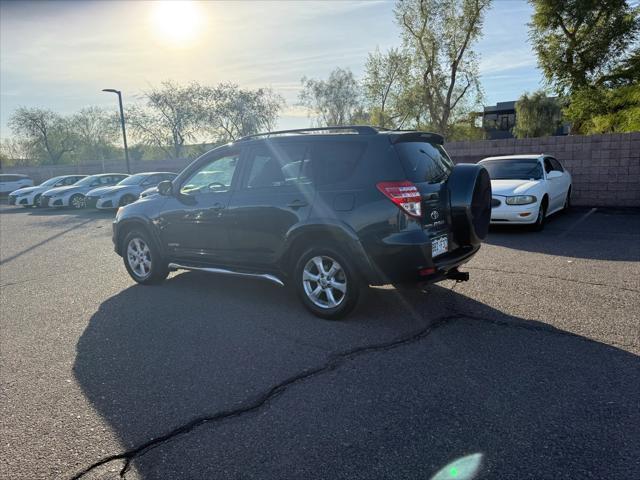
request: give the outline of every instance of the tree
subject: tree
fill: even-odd
[[[409,88],[407,80],[410,72],[410,59],[402,52],[397,49],[393,48],[383,54],[379,49],[369,54],[365,67],[365,76],[362,82],[365,100],[368,108],[372,124],[382,127],[391,128],[401,128],[408,117],[412,116],[407,106],[411,101],[406,97]]]
[[[426,106],[427,122],[439,132],[446,135],[449,131],[451,124],[468,115],[472,107],[479,103],[482,95],[478,73],[477,58],[471,46],[480,37],[485,14],[490,5],[490,0],[399,0],[394,12],[401,31],[405,48],[412,59],[412,67],[418,80],[419,102]]]
[[[342,126],[361,122],[363,115],[362,102],[358,83],[349,69],[337,68],[330,73],[328,80],[318,80],[305,77],[301,78],[302,90],[299,95],[299,103],[306,107],[310,116],[315,116],[318,126]]]
[[[626,0],[530,0],[535,9],[530,25],[530,36],[538,56],[538,62],[548,83],[553,86],[559,95],[568,95],[587,86],[599,86],[616,82],[620,77],[631,76],[638,80],[640,54],[637,49],[631,53],[628,48],[636,42],[640,28],[640,7],[631,8]]]
[[[37,159],[37,153],[34,149],[34,145],[27,139],[15,138],[5,138],[0,145],[0,166],[8,166],[13,165],[20,166],[33,164]]]
[[[203,89],[196,81],[183,87],[170,81],[161,82],[160,87],[153,88],[145,93],[146,101],[146,107],[134,106],[129,109],[125,117],[133,132],[135,137],[145,144],[160,148],[166,154],[172,158],[181,158],[185,143],[190,140],[196,140],[202,129],[202,109]]]
[[[516,138],[527,138],[549,136],[554,134],[560,124],[561,114],[561,106],[557,99],[548,97],[543,91],[537,91],[530,95],[524,93],[516,103],[516,124],[512,132]]]
[[[57,164],[62,163],[63,156],[73,151],[76,144],[76,138],[68,120],[54,112],[47,109],[19,107],[10,118],[8,124],[15,135],[27,141],[46,163]]]
[[[222,83],[215,87],[205,87],[204,119],[207,131],[211,133],[216,141],[221,142],[232,141],[240,137],[274,129],[281,109],[284,104],[283,98],[269,89],[262,88],[257,90],[243,89],[234,84],[228,83]]]
[[[77,140],[77,146],[74,153],[77,164],[84,160],[101,160],[104,165],[104,160],[115,152],[113,144],[119,136],[119,117],[99,107],[91,106],[82,109],[71,117],[70,123]]]
[[[635,132],[640,131],[640,82],[635,84],[622,86],[616,88],[596,87],[586,87],[577,91],[572,95],[570,104],[565,111],[566,116],[581,126],[581,133],[588,134],[623,132]]]

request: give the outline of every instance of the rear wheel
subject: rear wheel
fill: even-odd
[[[81,209],[85,208],[86,204],[84,196],[80,194],[75,194],[69,199],[69,204],[72,208],[77,209]]]
[[[141,284],[153,284],[162,282],[168,275],[169,271],[167,263],[161,256],[159,251],[150,239],[147,233],[138,230],[134,230],[127,235],[124,241],[123,259],[126,268],[131,277],[137,282]]]
[[[350,264],[342,254],[333,248],[311,248],[300,256],[295,266],[294,279],[296,290],[306,308],[315,315],[321,318],[335,320],[345,317],[357,304],[361,287],[361,282]]]

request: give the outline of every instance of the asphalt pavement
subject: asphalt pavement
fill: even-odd
[[[0,206],[0,479],[286,479],[639,479],[640,471],[640,210],[579,209],[553,217],[541,234],[508,227],[492,229],[486,244],[467,267],[472,277],[467,283],[442,282],[423,293],[386,287],[370,289],[354,315],[338,323],[311,317],[288,290],[263,282],[188,272],[174,272],[164,284],[152,287],[138,286],[130,279],[110,243],[112,213],[38,210]]]

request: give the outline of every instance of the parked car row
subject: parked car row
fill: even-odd
[[[37,186],[30,186],[34,183],[29,179],[30,184],[14,190],[8,196],[9,204],[27,207],[51,207],[55,208],[68,207],[79,209],[88,207],[102,209],[114,209],[137,200],[144,191],[145,196],[152,192],[161,181],[174,179],[177,174],[169,172],[148,172],[131,175],[116,173],[109,173],[93,175],[67,175],[54,177]]]

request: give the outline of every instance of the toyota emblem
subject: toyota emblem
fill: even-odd
[[[439,212],[437,210],[433,210],[430,215],[431,219],[435,221],[436,220],[439,218]]]

